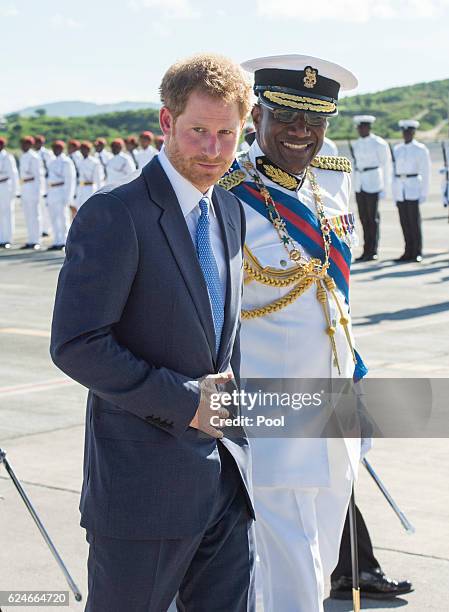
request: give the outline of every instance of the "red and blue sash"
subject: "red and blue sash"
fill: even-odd
[[[302,245],[311,256],[324,261],[325,255],[323,238],[319,221],[313,212],[295,197],[289,195],[273,187],[269,187],[268,189],[279,213],[286,223],[288,233],[297,243]],[[335,232],[331,229],[331,245],[329,257],[330,266],[328,271],[349,305],[349,287],[351,252],[347,244],[340,239]],[[254,182],[244,182],[230,189],[236,196],[269,220],[269,216],[264,199],[257,186]]]
[[[319,221],[313,212],[296,198],[285,193],[273,187],[269,187],[268,189],[279,213],[284,220],[289,234],[297,243],[305,247],[311,256],[324,261],[325,255],[323,238]],[[331,247],[329,257],[329,265],[328,273],[333,278],[349,306],[349,287],[351,256],[351,252],[347,244],[340,239],[335,232],[331,230]],[[237,197],[263,216],[269,220],[269,216],[264,199],[257,186],[254,182],[244,182],[230,189]],[[367,374],[368,370],[360,355],[355,351],[357,362],[355,366],[353,377],[355,383]]]

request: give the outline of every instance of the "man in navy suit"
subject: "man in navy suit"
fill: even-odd
[[[160,123],[165,136],[164,150],[144,167],[141,175],[127,184],[99,191],[82,206],[71,228],[57,290],[52,329],[51,356],[60,369],[89,389],[86,419],[84,474],[80,510],[90,546],[88,564],[89,579],[88,612],[159,612],[167,610],[176,592],[178,610],[193,612],[241,612],[255,609],[253,575],[254,555],[248,443],[243,431],[235,428],[231,439],[211,423],[211,396],[220,384],[239,377],[239,321],[245,224],[241,205],[235,197],[214,184],[231,165],[250,102],[250,88],[239,68],[225,58],[203,54],[175,64],[166,72],[161,85]],[[217,412],[222,419],[230,414],[223,408]]]

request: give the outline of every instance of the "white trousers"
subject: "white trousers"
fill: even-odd
[[[325,579],[329,578],[338,561],[340,542],[351,493],[352,481],[348,460],[342,457],[331,464],[331,487],[301,488],[267,487],[255,487],[256,533],[257,550],[260,560],[257,571],[258,590],[262,592],[264,612],[323,612]],[[339,441],[329,440],[331,446]],[[341,453],[341,443],[337,452]]]
[[[4,194],[0,188],[0,243],[8,243],[12,242],[14,232],[15,212],[15,196],[12,197],[10,192],[5,190]]]
[[[41,196],[40,200],[41,222],[41,228],[43,233],[50,233],[51,226],[51,222],[48,208],[47,199]]]
[[[41,222],[39,206],[39,202],[40,198],[39,195],[33,194],[27,194],[23,189],[21,197],[21,200],[25,218],[27,230],[27,243],[37,244],[40,243],[41,233]]]
[[[50,215],[54,244],[57,245],[65,245],[67,235],[69,227],[69,208],[66,204],[64,199],[55,194],[50,195],[50,192],[47,197],[48,203],[48,207]]]

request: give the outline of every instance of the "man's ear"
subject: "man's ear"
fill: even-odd
[[[259,104],[255,104],[253,108],[251,114],[253,121],[255,127],[258,127],[260,123],[261,119],[261,108]]]
[[[159,120],[160,122],[160,126],[162,131],[165,136],[169,136],[172,130],[174,121],[173,117],[170,111],[167,107],[163,106],[160,110]]]

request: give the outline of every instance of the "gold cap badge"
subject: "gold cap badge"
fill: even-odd
[[[317,75],[318,71],[309,66],[308,65],[305,69],[305,75],[303,78],[303,82],[305,87],[311,89],[316,85],[317,81]]]

